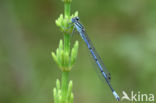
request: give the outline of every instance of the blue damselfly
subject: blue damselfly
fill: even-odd
[[[85,42],[87,45],[87,46],[91,53],[95,61],[98,66],[100,71],[101,71],[101,73],[105,79],[113,94],[118,101],[120,100],[119,96],[118,95],[112,87],[110,83],[111,77],[110,73],[109,73],[104,64],[102,60],[96,51],[91,41],[86,33],[84,28],[83,26],[79,21],[79,17],[75,17],[71,19],[71,20],[74,25],[74,29],[76,28],[79,33],[81,37]]]

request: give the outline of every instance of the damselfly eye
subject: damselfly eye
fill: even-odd
[[[79,20],[79,17],[75,17],[76,20]]]

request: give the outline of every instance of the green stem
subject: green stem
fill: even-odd
[[[70,51],[70,35],[68,34],[64,34],[64,51],[69,53]]]
[[[64,12],[65,16],[68,16],[69,18],[70,14],[70,7],[71,3],[69,2],[65,2],[64,5]]]
[[[64,48],[65,52],[70,52],[70,35],[66,33],[64,35]],[[68,16],[69,18],[70,14],[70,4],[72,3],[68,2],[64,2],[64,12],[65,16]]]
[[[68,85],[69,76],[69,72],[67,71],[63,71],[62,74],[62,99],[64,103],[67,99]],[[69,53],[70,51],[70,35],[66,33],[64,35],[64,51]],[[70,14],[70,2],[64,2],[64,12],[65,16],[68,16],[69,18]]]
[[[69,72],[62,72],[62,89],[61,87],[62,91],[62,98],[64,102],[66,101],[68,89],[68,84],[69,76]]]

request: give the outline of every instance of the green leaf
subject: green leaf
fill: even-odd
[[[56,86],[57,90],[60,90],[60,82],[57,78],[56,82]]]
[[[57,100],[57,91],[55,87],[53,90],[54,102],[54,103],[58,103]]]
[[[77,56],[78,50],[78,41],[76,41],[73,48],[72,47],[71,58],[71,65],[72,67],[75,62]]]

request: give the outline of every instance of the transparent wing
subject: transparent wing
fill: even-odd
[[[105,66],[102,60],[96,51],[90,39],[89,38],[84,29],[83,30],[79,31],[81,33],[81,36],[83,39],[85,41],[95,61],[99,61],[97,62],[98,64],[96,65],[101,66],[99,67],[100,70],[101,71],[101,68],[102,68],[102,71],[105,73],[107,78],[110,81],[111,80],[111,76],[107,69]],[[100,68],[100,67],[102,67]],[[102,74],[102,73],[101,73]]]

